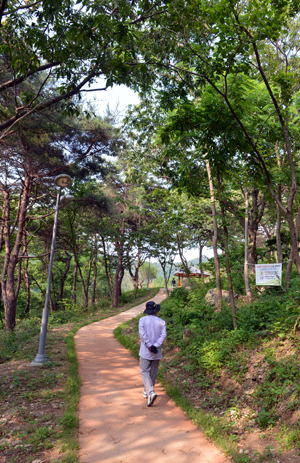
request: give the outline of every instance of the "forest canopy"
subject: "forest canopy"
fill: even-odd
[[[183,267],[188,270],[185,249],[198,248],[201,268],[203,248],[213,246],[214,260],[209,265],[217,290],[219,307],[222,301],[222,286],[229,289],[233,324],[237,325],[234,293],[245,294],[250,303],[258,292],[253,281],[255,263],[282,263],[286,288],[289,284],[293,263],[300,276],[298,241],[300,219],[299,206],[299,4],[293,1],[268,1],[261,4],[250,1],[178,1],[56,2],[4,2],[0,6],[1,132],[1,217],[2,307],[6,329],[14,330],[18,310],[28,316],[31,306],[39,306],[45,292],[56,192],[52,180],[61,172],[72,176],[74,182],[67,193],[74,195],[74,201],[64,201],[60,210],[55,262],[52,279],[51,310],[64,310],[72,304],[92,305],[100,298],[108,298],[116,308],[121,296],[124,277],[131,279],[135,294],[145,276],[141,277],[149,258],[156,259],[164,271],[164,283],[167,291],[175,256],[179,255]],[[122,83],[139,92],[142,103],[129,107],[121,128],[112,112],[100,118],[96,107],[87,103],[86,95]],[[105,78],[106,86],[97,88],[98,77]]]

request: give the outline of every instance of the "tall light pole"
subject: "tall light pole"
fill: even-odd
[[[39,347],[38,353],[35,358],[31,363],[30,366],[36,366],[43,365],[48,360],[45,354],[45,347],[47,330],[48,316],[48,305],[50,296],[51,284],[51,279],[53,263],[55,244],[56,238],[58,217],[59,209],[61,199],[61,190],[66,187],[69,187],[72,183],[71,177],[65,174],[62,174],[57,176],[54,180],[55,185],[59,187],[59,191],[57,195],[55,214],[53,230],[51,247],[48,274],[47,286],[45,299],[45,303],[42,315],[41,330],[40,334]],[[65,197],[67,200],[68,196]],[[71,199],[72,197],[68,197]]]

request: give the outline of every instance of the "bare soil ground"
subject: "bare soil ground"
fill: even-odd
[[[48,333],[47,344],[47,355],[51,362],[48,366],[38,367],[30,367],[29,362],[22,360],[6,362],[0,365],[1,391],[0,426],[0,459],[1,463],[42,461],[42,463],[60,461],[64,451],[60,447],[59,440],[63,431],[59,422],[65,410],[65,385],[68,374],[67,350],[64,339],[72,325],[65,325],[62,327],[53,329]],[[36,344],[37,339],[31,341]]]

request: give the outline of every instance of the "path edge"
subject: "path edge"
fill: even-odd
[[[224,434],[224,430],[219,423],[219,418],[211,413],[206,414],[203,410],[194,408],[187,398],[182,395],[178,388],[174,387],[164,379],[163,372],[159,369],[157,377],[160,384],[169,398],[184,412],[187,417],[197,428],[203,432],[208,441],[210,441],[217,448],[224,453],[226,457],[230,457],[233,463],[250,463],[250,460],[241,459],[248,456],[239,454],[239,449],[230,438],[230,436]],[[129,336],[122,334],[122,327],[128,326],[133,321],[141,317],[141,313],[131,319],[118,325],[113,331],[115,339],[124,347],[137,359],[139,359],[139,346],[133,343]],[[212,430],[212,421],[213,423],[213,433]]]
[[[76,324],[68,333],[65,340],[67,351],[67,359],[69,366],[68,378],[66,384],[67,395],[66,398],[66,410],[60,421],[63,428],[62,447],[67,447],[66,452],[62,459],[61,463],[68,463],[72,460],[72,463],[79,463],[79,453],[80,449],[79,442],[79,424],[78,409],[80,398],[80,394],[81,378],[79,374],[79,366],[75,340],[76,333],[83,327],[115,316],[121,313],[126,312],[137,306],[146,302],[157,295],[161,288],[154,288],[150,296],[144,298],[131,304],[123,310],[120,311],[111,315],[101,317]]]

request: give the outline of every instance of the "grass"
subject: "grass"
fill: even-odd
[[[158,288],[143,293],[143,297],[133,301],[131,297],[126,305],[116,310],[102,310],[100,314],[95,313],[80,323],[72,324],[56,324],[50,325],[47,337],[47,356],[50,361],[41,367],[31,368],[28,364],[35,356],[39,338],[37,334],[30,338],[26,332],[18,346],[14,363],[9,362],[0,364],[0,400],[0,440],[5,439],[0,448],[2,454],[3,462],[20,461],[24,463],[36,460],[49,461],[53,463],[78,463],[78,421],[77,410],[80,393],[80,378],[78,374],[78,364],[75,349],[75,343],[74,336],[80,327],[114,315],[142,303],[158,292]],[[11,446],[10,442],[16,439],[20,439],[21,443],[16,447]],[[25,337],[27,341],[23,344]]]
[[[284,452],[288,462],[299,448],[300,425],[295,421],[300,405],[299,369],[300,353],[299,343],[300,337],[299,332],[293,328],[299,313],[299,301],[295,296],[299,297],[300,284],[297,279],[290,293],[279,293],[272,289],[264,294],[251,305],[243,305],[238,309],[239,321],[239,329],[233,330],[229,306],[223,305],[221,312],[216,313],[214,309],[205,304],[203,292],[205,288],[197,288],[188,293],[185,289],[174,290],[170,297],[162,302],[161,316],[167,323],[167,339],[164,346],[164,354],[159,371],[159,379],[167,393],[192,421],[200,427],[209,438],[237,463],[271,462],[276,461],[271,450],[274,444],[282,459]],[[115,328],[114,334],[116,338],[138,358],[138,321],[139,317]],[[259,441],[258,437],[260,430],[265,430],[265,437],[263,441]],[[186,330],[190,334],[186,337],[182,336]]]
[[[211,413],[206,413],[193,407],[187,398],[183,396],[178,387],[173,386],[165,380],[164,375],[160,367],[158,374],[158,379],[163,386],[167,394],[186,414],[205,434],[207,438],[211,439],[218,446],[228,455],[235,456],[239,459],[239,463],[243,462],[237,454],[237,449],[234,443],[236,438],[232,433],[231,435],[227,424]],[[119,342],[126,348],[137,358],[139,357],[139,346],[137,342],[138,336],[137,332],[138,320],[143,316],[140,315],[134,319],[120,325],[114,330],[114,335]],[[127,330],[129,326],[134,327],[132,332],[128,333]]]
[[[202,410],[195,409],[186,397],[182,395],[178,387],[174,387],[165,380],[162,374],[159,374],[158,377],[160,382],[163,386],[168,396],[186,413],[187,417],[197,425],[205,434],[207,438],[212,440],[217,446],[223,450],[225,454],[232,456],[236,455],[236,446],[234,443],[236,440],[236,436],[230,433],[230,428],[227,423],[223,423],[219,418],[211,413],[206,413]]]
[[[83,323],[70,330],[66,338],[67,354],[67,358],[69,366],[69,374],[66,386],[66,411],[59,421],[63,429],[62,442],[61,450],[66,452],[61,463],[74,463],[78,461],[78,455],[79,447],[77,435],[78,432],[79,422],[77,414],[77,409],[80,396],[80,387],[81,381],[78,372],[78,363],[75,348],[75,341],[74,337],[79,328],[87,323]]]
[[[27,359],[32,346],[32,342],[36,342],[37,336],[39,336],[40,331],[42,311],[33,310],[26,318],[18,319],[16,327],[13,332],[6,332],[3,325],[0,329],[0,364],[13,359]],[[139,290],[137,299],[132,304],[134,292],[132,291],[126,293],[121,296],[120,301],[121,307],[117,309],[112,309],[111,304],[108,304],[107,300],[84,309],[81,305],[72,304],[66,305],[66,311],[53,312],[49,314],[48,323],[48,330],[53,327],[57,327],[68,324],[80,323],[84,320],[96,321],[101,313],[101,317],[106,316],[110,316],[123,310],[127,309],[136,304],[136,301],[142,301],[147,300],[149,294],[153,294],[160,290],[159,289]]]
[[[90,321],[81,323],[70,330],[66,338],[67,353],[67,357],[69,364],[69,377],[67,383],[67,393],[66,397],[67,403],[67,408],[65,413],[61,418],[60,423],[63,428],[63,434],[62,438],[63,444],[62,448],[66,453],[60,463],[77,463],[79,446],[78,441],[78,431],[79,423],[77,414],[77,410],[80,396],[80,387],[81,381],[78,372],[78,363],[75,348],[75,340],[74,338],[78,330],[82,327],[108,317],[101,317]],[[135,300],[134,303],[129,303],[117,312],[127,310],[148,300],[151,293],[151,298],[156,295],[160,288],[149,291],[148,296],[145,298]],[[112,317],[117,313],[113,313]]]

